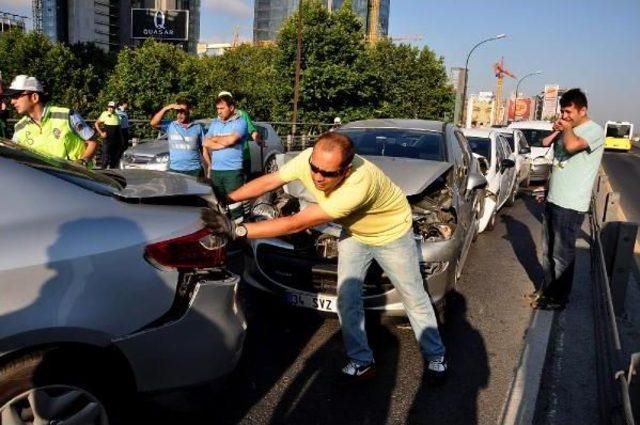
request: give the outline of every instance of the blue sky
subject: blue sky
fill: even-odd
[[[562,2],[547,0],[520,1],[486,0],[481,2],[476,0],[391,0],[389,34],[399,36],[421,35],[422,41],[412,43],[419,46],[426,44],[439,55],[444,56],[446,67],[463,66],[469,49],[478,41],[497,34],[507,33],[506,39],[485,44],[475,51],[469,65],[469,93],[495,90],[495,79],[490,66],[504,55],[506,67],[519,77],[536,70],[542,70],[544,75],[531,77],[521,84],[520,91],[530,95],[541,91],[545,84],[557,83],[564,87],[581,87],[587,92],[590,103],[590,113],[596,121],[602,122],[608,119],[629,120],[640,126],[640,80],[637,76],[640,70],[640,2],[633,0],[566,0]],[[253,20],[253,0],[202,0],[201,41],[230,41],[237,25],[242,39],[250,40]],[[0,10],[31,16],[30,0],[0,0]],[[515,89],[515,81],[506,78],[504,92],[509,93]]]

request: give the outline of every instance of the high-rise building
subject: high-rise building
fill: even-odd
[[[255,43],[275,41],[278,33],[284,23],[298,8],[299,0],[255,0],[254,11],[253,39]],[[362,18],[367,37],[371,41],[375,41],[380,36],[388,36],[390,0],[352,0],[352,7],[355,13]],[[329,10],[336,10],[343,5],[344,0],[324,0]]]
[[[189,16],[186,40],[166,40],[180,45],[188,51],[195,54],[199,37],[200,7],[201,0],[97,0],[93,1],[81,0],[41,0],[41,13],[42,19],[41,26],[43,33],[53,40],[71,44],[82,42],[93,42],[107,50],[118,50],[125,46],[137,45],[143,40],[132,38],[132,9],[140,9],[189,11]]]

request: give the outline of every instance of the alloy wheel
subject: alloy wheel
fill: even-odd
[[[50,385],[31,389],[20,394],[12,399],[0,408],[0,422],[4,425],[49,424],[84,424],[107,425],[108,421],[106,411],[102,403],[86,390],[77,387],[66,385]]]

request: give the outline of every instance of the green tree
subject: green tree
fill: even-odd
[[[199,58],[195,65],[197,67],[194,85],[191,90],[192,95],[199,97],[200,113],[206,116],[215,116],[215,98],[220,91],[230,91],[234,96],[240,107],[248,111],[254,119],[265,120],[270,120],[274,102],[275,72],[273,64],[274,46],[252,46],[248,44],[243,44],[235,48],[231,49],[221,56]]]
[[[141,47],[134,49],[126,48],[120,51],[115,67],[109,77],[106,86],[99,96],[98,103],[93,109],[96,114],[103,109],[108,101],[126,98],[131,102],[131,118],[138,119],[149,119],[152,114],[168,103],[174,102],[177,95],[184,94],[184,86],[193,85],[192,73],[186,74],[186,71],[192,69],[185,62],[198,59],[191,58],[181,49],[173,45],[160,43],[151,40],[144,43]]]
[[[376,75],[371,71],[368,59],[365,54],[364,33],[360,19],[352,11],[350,1],[346,1],[338,11],[331,13],[318,0],[307,0],[303,3],[302,14],[302,42],[300,95],[298,109],[298,121],[316,121],[328,122],[338,115],[349,120],[368,117],[373,111],[372,107],[378,87]],[[275,119],[289,121],[291,117],[294,88],[295,64],[297,40],[297,12],[284,25],[279,35],[275,60],[275,67],[277,78],[274,113]]]
[[[427,47],[420,49],[405,44],[397,45],[388,40],[384,40],[369,48],[368,53],[372,66],[381,84],[381,89],[375,115],[381,117],[430,119],[446,120],[451,119],[451,115],[454,104],[454,97],[449,84],[443,60]]]

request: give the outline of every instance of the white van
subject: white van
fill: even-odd
[[[535,182],[545,182],[549,177],[553,159],[553,153],[552,146],[546,148],[542,144],[542,140],[552,132],[552,123],[547,121],[519,121],[509,124],[508,128],[518,129],[523,132],[528,142],[531,149],[530,155],[531,163],[530,181]]]

